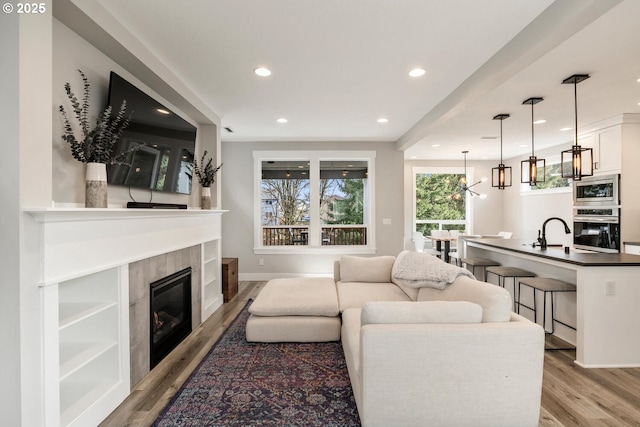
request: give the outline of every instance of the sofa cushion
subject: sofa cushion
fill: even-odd
[[[417,301],[418,296],[419,292],[419,288],[409,287],[398,281],[392,277],[392,282],[403,290],[404,293],[407,294],[412,301]]]
[[[350,369],[350,378],[353,373],[354,374],[359,376],[360,364],[360,328],[361,310],[359,309],[352,308],[345,310],[342,314],[342,318],[341,339],[346,361]],[[359,382],[352,378],[351,380],[353,387],[357,387]]]
[[[392,256],[366,257],[348,256],[344,256],[340,258],[340,280],[344,282],[391,282],[391,272],[396,258]]]
[[[365,304],[372,301],[412,301],[398,286],[390,282],[383,283],[361,282],[344,282],[342,281],[337,283],[338,300],[340,313],[349,308],[360,308]]]
[[[512,308],[512,301],[509,291],[501,287],[488,283],[469,278],[465,276],[460,276],[444,290],[429,288],[420,288],[417,301],[466,301],[476,303],[482,307],[482,322],[509,322]]]
[[[362,308],[361,315],[361,325],[374,324],[409,324],[442,323],[454,324],[465,323],[480,323],[482,319],[482,306],[465,301],[426,301],[424,302],[374,302],[368,303]]]
[[[250,307],[248,312],[260,316],[289,316],[293,315],[306,316],[337,316],[339,311],[335,281],[330,278],[284,278],[270,280],[260,292]]]

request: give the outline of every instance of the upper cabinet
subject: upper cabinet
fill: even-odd
[[[640,127],[640,114],[624,114],[596,123],[588,127],[585,131],[581,132],[578,138],[578,142],[582,147],[593,148],[594,175],[600,175],[616,173],[622,173],[624,168],[625,158],[636,151],[636,147],[640,142],[638,138],[638,130]],[[627,170],[623,172],[630,174],[635,173],[632,171]]]
[[[581,146],[593,149],[593,161],[594,175],[617,173],[621,173],[622,161],[622,124],[613,126],[580,135],[578,141]]]

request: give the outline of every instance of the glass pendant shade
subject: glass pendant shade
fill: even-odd
[[[587,148],[581,147],[578,143],[577,97],[577,84],[591,77],[585,74],[575,74],[563,80],[562,84],[574,84],[574,90],[575,132],[575,138],[574,145],[569,149],[561,152],[561,176],[564,178],[570,178],[577,181],[582,179],[582,177],[593,175],[593,152],[591,148]]]
[[[544,182],[546,178],[546,163],[545,159],[539,159],[535,156],[534,141],[534,105],[542,101],[544,98],[534,97],[523,101],[523,105],[531,105],[531,133],[532,137],[531,148],[531,155],[528,160],[523,160],[521,163],[521,183],[526,183],[531,186],[535,186],[540,182]]]
[[[504,189],[508,187],[512,186],[512,168],[508,167],[503,164],[502,153],[503,140],[502,124],[503,120],[511,116],[508,114],[499,114],[493,117],[494,120],[500,120],[500,162],[498,167],[492,168],[492,187],[500,189]]]
[[[492,168],[492,187],[500,189],[504,189],[508,187],[512,186],[512,168],[500,163],[498,167]]]
[[[576,144],[569,149],[561,152],[561,173],[563,178],[571,178],[574,180],[581,180],[582,176],[593,176],[593,154],[591,148],[585,148]]]
[[[544,182],[546,178],[545,173],[546,167],[546,163],[545,159],[539,159],[535,156],[530,156],[528,160],[523,160],[521,163],[521,183],[527,183],[531,186],[535,186],[540,182]]]

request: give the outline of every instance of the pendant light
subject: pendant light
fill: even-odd
[[[492,187],[496,187],[501,190],[512,185],[512,168],[504,165],[502,153],[503,139],[502,122],[511,116],[508,114],[499,114],[494,116],[493,120],[500,120],[500,162],[497,168],[492,168]]]
[[[591,77],[585,74],[575,74],[563,80],[562,84],[574,84],[574,90],[575,128],[575,136],[574,145],[569,149],[561,152],[561,174],[563,178],[571,178],[574,180],[581,180],[583,176],[593,176],[593,157],[592,148],[583,148],[578,143],[577,97],[577,84]]]
[[[468,181],[467,180],[467,172],[466,161],[468,150],[462,151],[464,158],[464,177],[461,183],[459,192],[448,197],[458,199],[464,197],[466,192],[470,192],[469,193],[471,197],[479,196],[481,199],[485,199],[488,195],[479,193],[471,189],[473,187],[476,185],[487,181],[487,178],[483,178],[471,185],[467,185]]]
[[[540,97],[533,97],[526,100],[521,104],[526,105],[531,105],[531,121],[532,137],[531,148],[532,150],[531,155],[528,160],[521,161],[521,183],[527,183],[531,186],[535,186],[539,182],[545,182],[545,169],[546,163],[545,159],[539,159],[535,156],[534,141],[534,105],[544,100]],[[538,169],[541,169],[541,175],[538,174]]]

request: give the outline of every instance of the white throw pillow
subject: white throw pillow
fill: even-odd
[[[366,257],[348,256],[344,256],[340,258],[340,278],[342,282],[370,282],[374,283],[387,282],[391,282],[391,272],[396,258],[392,256]]]
[[[361,311],[361,325],[372,324],[414,324],[437,323],[482,323],[482,307],[477,304],[465,301],[424,301],[422,302],[371,302],[364,305]]]

